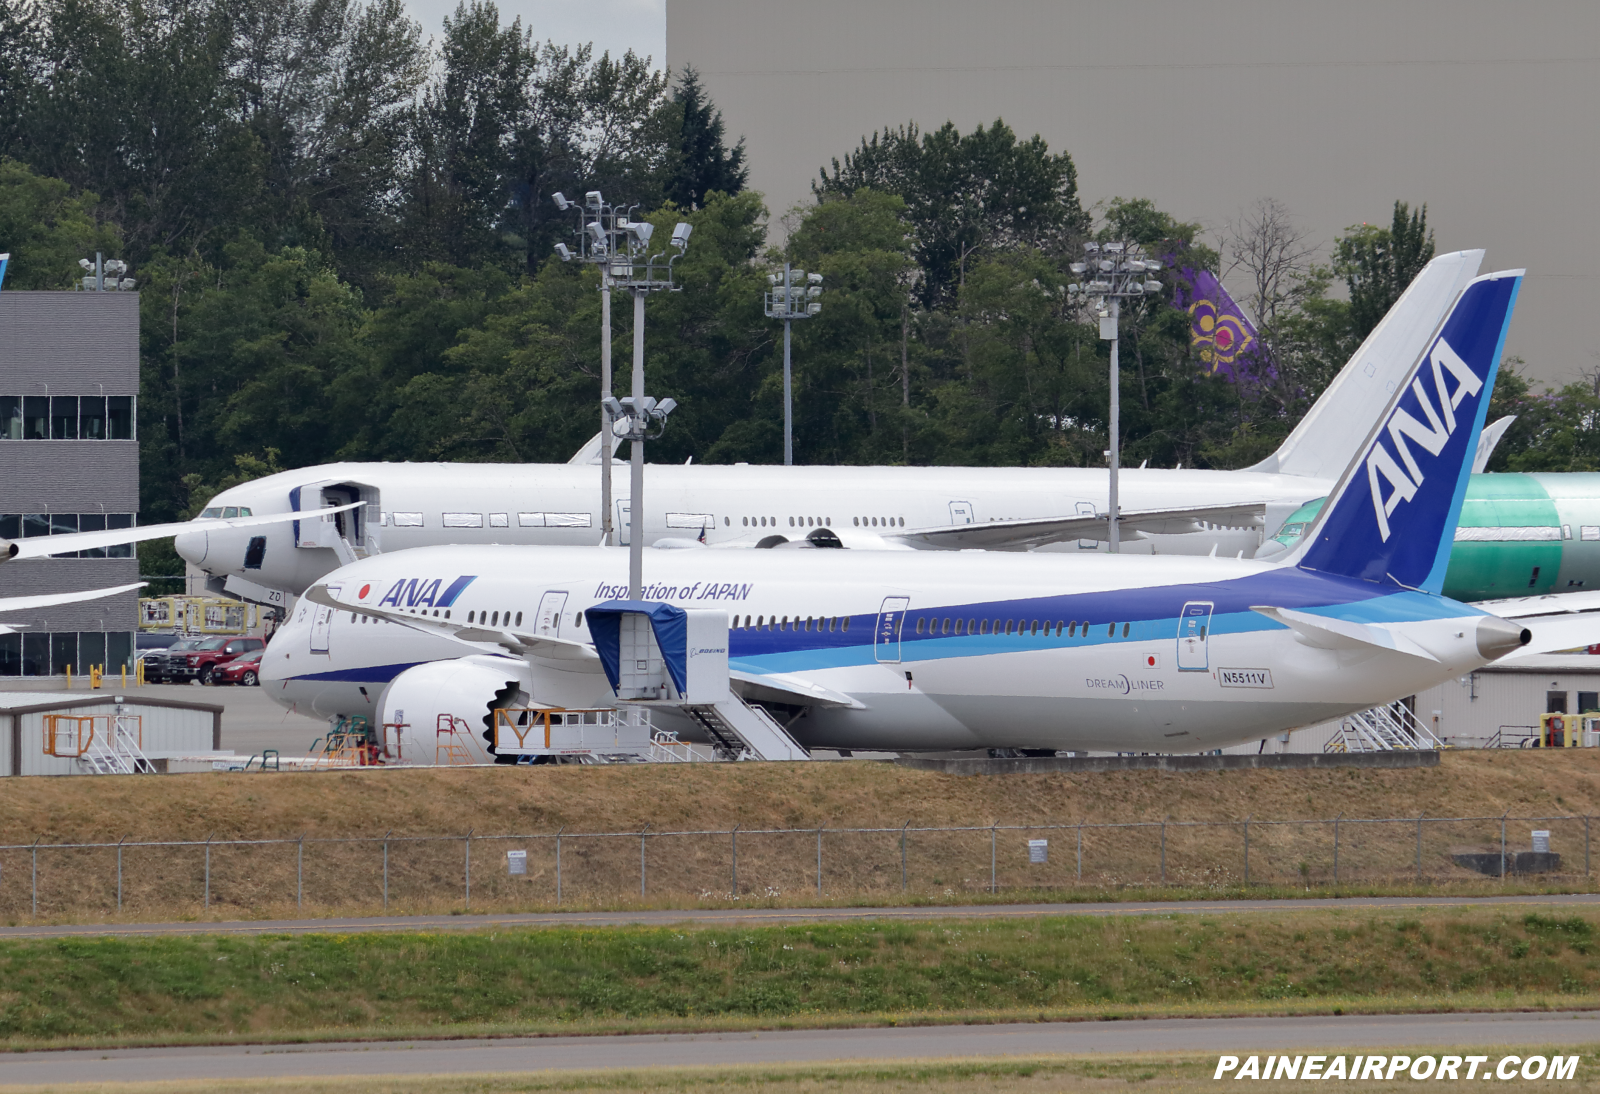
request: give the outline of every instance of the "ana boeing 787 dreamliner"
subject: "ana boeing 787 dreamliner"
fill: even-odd
[[[1105,468],[1034,468],[651,465],[642,533],[647,545],[1021,550],[1058,543],[1074,554],[1100,548],[1107,537],[1108,473]],[[283,591],[297,595],[341,565],[376,553],[443,544],[600,545],[599,468],[585,460],[569,464],[334,464],[280,473],[229,489],[211,499],[205,515],[222,517],[236,511],[285,512],[327,504],[364,503],[353,515],[335,520],[298,519],[291,527],[255,532],[194,532],[175,541],[179,554],[214,577],[215,587],[267,603],[283,603]],[[1300,505],[1327,494],[1415,356],[1415,346],[1431,336],[1482,260],[1482,250],[1440,255],[1423,271],[1274,455],[1245,471],[1128,469],[1119,478],[1125,553],[1250,554]],[[624,475],[614,514],[618,546],[630,542],[633,515]]]
[[[786,717],[789,732],[805,747],[915,749],[992,747],[1195,752],[1386,703],[1518,651],[1567,648],[1600,623],[1600,616],[1538,616],[1548,606],[1518,605],[1501,613],[1445,599],[1440,586],[1521,275],[1512,271],[1473,280],[1439,331],[1418,341],[1389,405],[1358,446],[1317,522],[1287,555],[1273,562],[1197,557],[968,553],[651,551],[647,557],[645,600],[725,612],[733,691]],[[425,548],[358,561],[311,588],[262,661],[266,693],[304,712],[360,714],[410,726],[396,751],[432,760],[434,720],[443,713],[483,726],[494,708],[616,706],[584,614],[626,595],[627,552],[612,548],[458,546]]]

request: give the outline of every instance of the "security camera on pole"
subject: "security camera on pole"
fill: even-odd
[[[1110,552],[1120,552],[1118,475],[1120,456],[1120,405],[1118,349],[1118,324],[1121,301],[1161,292],[1162,282],[1146,276],[1163,268],[1159,261],[1147,259],[1137,244],[1119,242],[1103,243],[1085,243],[1085,261],[1070,264],[1072,274],[1089,276],[1090,280],[1068,286],[1069,295],[1092,301],[1099,317],[1100,337],[1110,341],[1110,365],[1109,448],[1107,452],[1109,472],[1108,527]]]
[[[784,465],[792,465],[792,398],[791,337],[792,321],[812,317],[821,312],[822,275],[793,269],[785,262],[781,282],[777,274],[768,274],[770,289],[765,295],[765,313],[767,317],[784,320],[784,364],[783,368],[784,412]]]
[[[578,252],[559,244],[555,250],[565,260],[577,259],[601,263],[603,299],[608,299],[611,286],[631,291],[634,298],[634,353],[631,394],[618,401],[609,391],[609,307],[603,307],[606,328],[602,358],[603,378],[602,423],[617,436],[630,442],[631,485],[629,506],[630,599],[642,598],[643,524],[643,452],[645,439],[659,436],[667,416],[676,405],[673,399],[653,400],[644,393],[644,300],[651,292],[681,290],[674,282],[674,264],[686,251],[692,225],[680,221],[675,227],[668,245],[675,253],[668,259],[666,250],[650,255],[653,224],[631,218],[636,207],[607,206],[598,191],[587,194]],[[609,487],[610,453],[602,443],[603,491]],[[554,197],[562,210],[575,206],[559,194]],[[609,498],[605,498],[606,518],[609,522]]]

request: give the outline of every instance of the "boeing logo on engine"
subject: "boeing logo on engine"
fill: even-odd
[[[1457,428],[1457,410],[1465,399],[1476,396],[1483,390],[1483,382],[1460,356],[1441,337],[1430,355],[1434,388],[1438,398],[1438,410],[1429,396],[1420,375],[1413,380],[1411,389],[1428,421],[1426,426],[1403,407],[1397,406],[1386,427],[1399,459],[1383,445],[1381,432],[1365,462],[1374,509],[1382,540],[1386,543],[1390,537],[1389,518],[1400,504],[1412,500],[1426,478],[1406,438],[1416,442],[1431,456],[1438,456]],[[1394,489],[1385,499],[1379,483],[1380,475]],[[1456,380],[1454,392],[1447,390],[1446,371]]]

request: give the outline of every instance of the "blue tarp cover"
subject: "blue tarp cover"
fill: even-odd
[[[614,600],[597,604],[586,611],[588,627],[609,682],[615,692],[619,687],[620,637],[620,617],[625,611],[647,615],[668,674],[680,695],[687,694],[687,615],[684,609],[662,602],[626,600]]]

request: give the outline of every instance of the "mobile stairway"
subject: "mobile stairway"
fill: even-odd
[[[619,600],[597,605],[586,612],[595,647],[618,701],[646,708],[675,707],[707,735],[718,758],[732,760],[808,761],[809,753],[761,706],[752,704],[732,690],[728,659],[729,621],[725,611],[686,609],[660,602]]]

